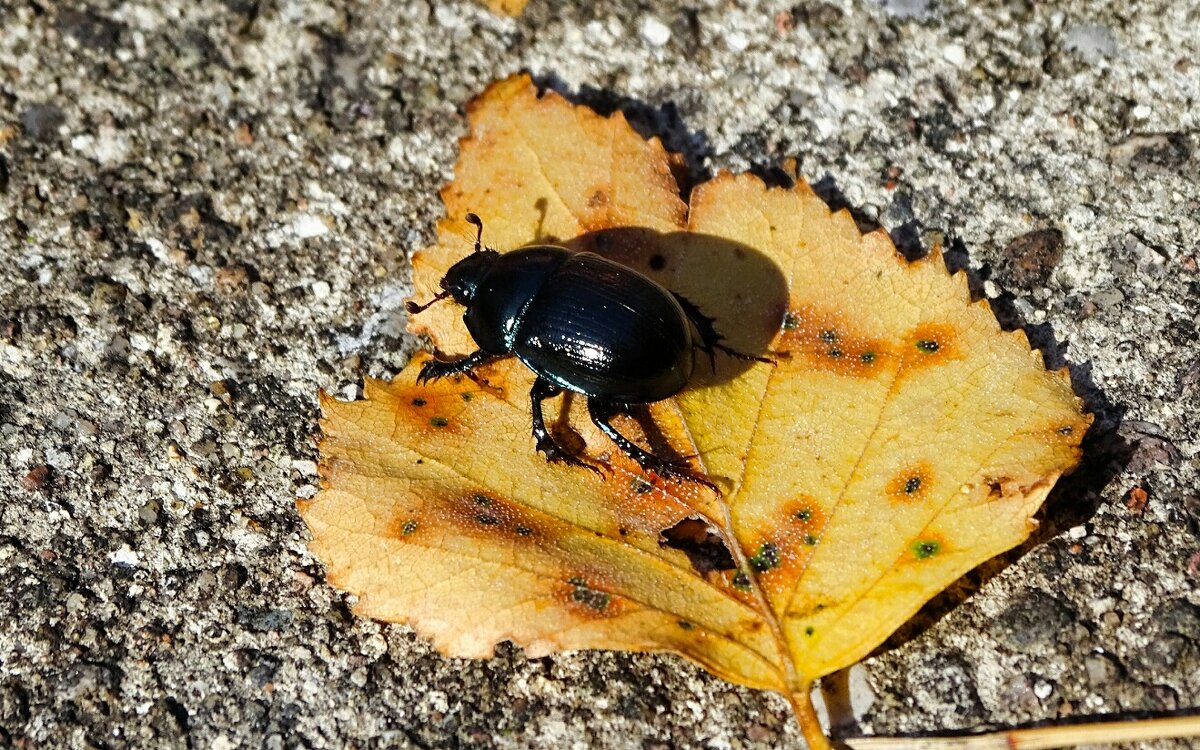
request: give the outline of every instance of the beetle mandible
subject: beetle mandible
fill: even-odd
[[[743,353],[721,344],[713,319],[704,315],[694,304],[633,269],[589,252],[576,252],[554,245],[529,246],[503,254],[482,245],[483,221],[471,212],[465,219],[477,228],[473,252],[452,266],[440,281],[442,291],[422,306],[410,301],[405,306],[412,315],[448,297],[465,307],[464,321],[479,350],[453,362],[436,359],[425,362],[418,376],[418,383],[467,372],[493,359],[514,355],[537,376],[531,390],[532,431],[538,451],[551,460],[600,471],[561,448],[545,425],[541,402],[569,389],[586,397],[590,419],[625,453],[643,468],[665,478],[680,477],[712,486],[710,481],[690,473],[682,464],[662,459],[639,446],[616,429],[611,419],[632,405],[656,402],[677,394],[687,383],[693,370],[695,348],[707,354],[715,370],[715,351],[743,360],[774,364],[772,360]]]

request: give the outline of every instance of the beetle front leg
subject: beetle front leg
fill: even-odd
[[[530,393],[532,422],[532,434],[535,439],[537,451],[543,453],[550,462],[560,461],[569,465],[587,468],[603,478],[603,473],[596,467],[565,451],[554,439],[545,423],[542,406],[543,400],[559,395],[562,389],[542,378],[536,378]]]
[[[471,370],[487,362],[497,356],[480,350],[461,359],[450,361],[434,359],[428,361],[423,365],[417,378],[417,383],[422,384],[448,376],[467,373]]]
[[[768,358],[744,353],[720,343],[724,337],[716,331],[714,325],[715,319],[706,315],[693,303],[685,297],[672,291],[672,294],[680,305],[700,336],[699,348],[707,354],[710,360],[710,367],[715,373],[715,352],[719,350],[729,356],[744,361],[755,361],[774,365],[775,361]]]
[[[612,417],[622,410],[621,405],[595,398],[589,398],[588,403],[589,414],[594,424],[610,438],[619,449],[632,459],[645,471],[651,471],[664,478],[676,477],[702,484],[719,493],[719,488],[709,480],[694,473],[684,461],[670,461],[659,457],[645,450],[619,432],[611,422]]]

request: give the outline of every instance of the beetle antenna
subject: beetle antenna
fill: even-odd
[[[427,309],[434,304],[450,296],[450,292],[444,291],[434,296],[430,301],[424,304],[418,304],[411,300],[405,301],[405,310],[411,315],[415,315]]]
[[[474,246],[474,252],[479,253],[482,249],[482,239],[483,223],[480,217],[474,213],[468,212],[465,217],[465,221],[477,227],[477,231]]]

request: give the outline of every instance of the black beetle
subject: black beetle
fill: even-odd
[[[587,396],[590,419],[625,453],[645,469],[665,477],[678,476],[711,485],[709,481],[691,474],[679,463],[664,460],[638,446],[615,428],[610,419],[631,405],[651,403],[673,396],[687,384],[693,369],[695,348],[706,352],[715,370],[715,350],[745,360],[773,363],[768,359],[746,355],[722,344],[710,318],[689,301],[634,270],[590,252],[575,252],[553,245],[530,246],[503,254],[482,247],[482,221],[474,214],[467,214],[466,219],[477,228],[473,253],[453,265],[440,282],[443,291],[423,305],[407,302],[409,314],[416,314],[448,296],[466,308],[463,319],[479,350],[458,361],[429,360],[418,374],[418,383],[467,372],[494,358],[515,355],[537,375],[531,391],[532,429],[537,449],[549,459],[599,470],[564,451],[555,441],[543,421],[542,402],[567,389]]]

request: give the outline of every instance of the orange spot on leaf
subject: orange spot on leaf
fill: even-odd
[[[855,377],[868,378],[874,377],[884,370],[885,362],[894,355],[885,342],[867,336],[855,328],[852,321],[841,313],[822,311],[794,303],[784,315],[778,349],[801,361],[801,366]]]
[[[934,470],[929,463],[922,461],[905,466],[895,473],[889,481],[886,487],[887,496],[893,503],[918,503],[927,500],[930,496],[933,485]]]
[[[901,375],[906,375],[922,371],[963,355],[957,346],[958,334],[951,326],[934,323],[924,323],[911,332],[901,344]]]

